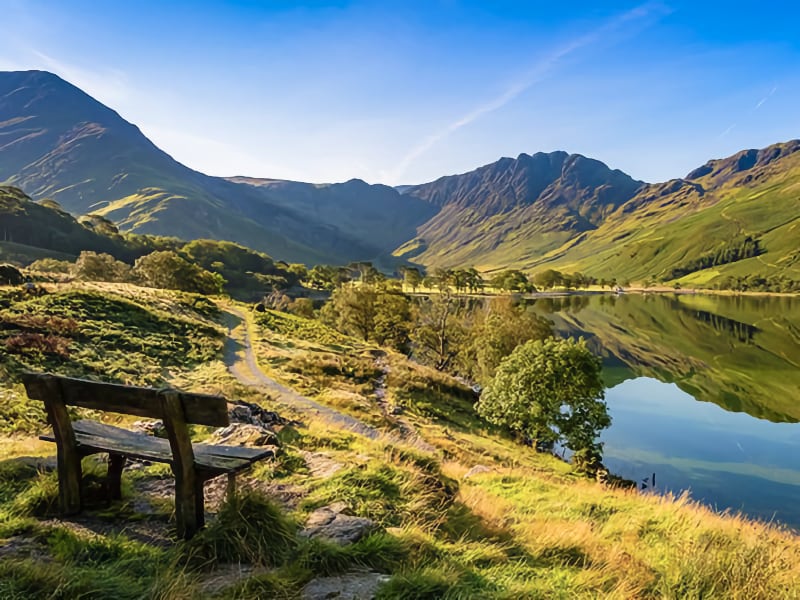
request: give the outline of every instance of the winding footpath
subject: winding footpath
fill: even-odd
[[[228,337],[225,344],[224,355],[224,362],[235,378],[245,385],[262,389],[270,393],[286,404],[301,411],[312,412],[328,421],[332,424],[375,440],[384,435],[378,430],[349,415],[344,414],[300,394],[269,377],[259,368],[248,333],[247,316],[241,311],[232,307],[226,307],[223,312],[223,322],[228,328]]]

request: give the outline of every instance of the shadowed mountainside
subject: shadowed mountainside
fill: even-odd
[[[356,180],[341,184],[316,186],[282,181],[259,185],[206,176],[175,161],[146,138],[139,129],[74,86],[52,74],[39,71],[0,73],[0,180],[21,188],[34,199],[53,198],[72,214],[98,213],[114,220],[122,229],[134,232],[177,236],[185,239],[208,238],[233,240],[283,259],[310,262],[346,262],[350,260],[374,258],[403,241],[434,212],[425,202],[402,196],[387,186],[371,186]],[[366,205],[372,210],[357,210]]]

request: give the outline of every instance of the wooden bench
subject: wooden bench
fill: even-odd
[[[256,461],[274,456],[273,450],[219,445],[193,444],[190,439],[187,424],[221,427],[229,424],[226,399],[218,396],[182,392],[172,389],[157,389],[96,382],[47,374],[24,373],[23,380],[28,396],[44,402],[53,433],[40,438],[56,443],[60,510],[66,515],[79,513],[81,509],[81,461],[84,456],[100,453],[108,453],[107,485],[110,499],[120,499],[121,472],[128,457],[170,464],[175,477],[175,507],[178,536],[188,539],[204,525],[204,482],[222,474],[228,474],[228,491],[232,492],[235,485],[235,474],[251,466]],[[70,421],[67,406],[80,407],[162,420],[167,434],[167,440],[89,420]]]

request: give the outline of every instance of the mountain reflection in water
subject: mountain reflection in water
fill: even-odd
[[[614,424],[603,435],[606,464],[617,474],[640,481],[656,473],[657,489],[678,492],[689,488],[692,496],[720,509],[741,510],[750,515],[800,527],[800,397],[800,298],[753,296],[669,295],[577,296],[531,300],[531,309],[548,316],[560,335],[584,336],[595,352],[603,357],[608,401]]]

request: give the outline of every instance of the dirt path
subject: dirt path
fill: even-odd
[[[230,371],[239,381],[248,386],[265,389],[281,401],[301,411],[311,412],[340,427],[365,436],[371,439],[376,439],[382,435],[378,430],[348,415],[344,414],[304,396],[268,377],[258,366],[249,336],[246,315],[236,308],[228,307],[224,309],[223,322],[228,328],[228,337],[225,344],[224,361]]]
[[[397,435],[405,442],[410,444],[419,449],[429,452],[435,452],[436,448],[421,438],[414,427],[405,419],[391,409],[386,399],[386,383],[390,370],[389,364],[384,355],[376,357],[375,364],[376,368],[380,370],[382,374],[374,383],[375,387],[374,393],[376,398],[377,403],[383,412],[385,418],[394,424],[397,428]]]

